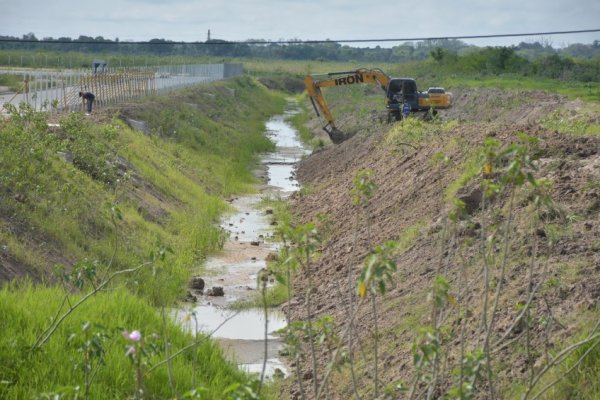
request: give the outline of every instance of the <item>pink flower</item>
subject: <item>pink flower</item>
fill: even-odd
[[[136,353],[136,350],[134,346],[130,346],[127,350],[125,354],[127,356],[131,355]]]
[[[125,331],[122,333],[125,338],[135,342],[139,342],[141,339],[141,333],[137,330],[135,330],[131,332]]]
[[[129,334],[128,338],[133,341],[135,342],[139,342],[141,339],[141,333],[137,330],[135,330]]]

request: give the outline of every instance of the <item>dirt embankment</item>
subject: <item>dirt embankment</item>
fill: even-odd
[[[448,333],[442,344],[447,363],[436,390],[441,394],[452,385],[451,370],[458,366],[460,315],[465,315],[465,340],[469,352],[481,347],[482,265],[479,249],[482,223],[496,217],[505,222],[508,196],[497,199],[485,214],[481,212],[481,196],[475,183],[468,184],[456,195],[468,203],[472,216],[451,228],[447,218],[452,203],[445,198],[444,191],[464,173],[464,162],[491,136],[506,144],[516,141],[516,134],[521,131],[540,139],[537,178],[548,178],[552,183],[551,193],[560,215],[548,219],[549,224],[531,234],[531,214],[523,196],[515,207],[510,242],[510,256],[492,336],[496,341],[509,328],[528,296],[528,266],[533,246],[537,248],[533,283],[546,282],[534,300],[531,320],[553,319],[553,323],[531,325],[531,335],[536,354],[526,357],[522,336],[495,354],[494,373],[502,394],[525,376],[531,363],[539,367],[545,352],[559,349],[583,330],[590,313],[597,319],[600,293],[600,137],[573,137],[546,130],[539,125],[539,119],[556,109],[580,105],[553,94],[516,92],[508,93],[497,90],[467,90],[455,93],[455,107],[444,113],[444,118],[463,121],[449,131],[419,143],[416,149],[404,147],[393,148],[383,140],[390,126],[380,125],[367,135],[358,134],[341,144],[318,151],[300,164],[297,176],[306,189],[293,198],[292,209],[303,222],[315,221],[323,214],[329,223],[325,242],[313,270],[317,278],[312,298],[316,308],[315,317],[334,315],[337,325],[336,332],[341,336],[348,322],[347,301],[350,293],[354,293],[364,258],[373,248],[387,240],[399,240],[401,251],[393,257],[399,268],[385,296],[378,296],[379,376],[383,386],[399,381],[410,384],[414,376],[412,347],[420,327],[431,326],[431,306],[427,299],[436,275],[444,275],[449,282],[451,295],[463,307],[449,306],[443,318],[443,325]],[[371,305],[360,301],[356,319],[355,366],[358,391],[372,399],[374,320]],[[352,204],[353,178],[360,170],[371,170],[378,189],[363,210]],[[333,374],[329,390],[331,398],[345,399],[354,396],[348,368]],[[303,298],[308,284],[300,273],[295,282],[296,297],[292,304],[293,319],[304,319]],[[311,386],[309,355],[300,366],[308,393]],[[319,374],[321,378],[330,355],[319,350]],[[452,163],[444,166],[433,164],[432,159],[442,151]],[[467,274],[466,290],[459,292],[461,272],[464,268]],[[291,397],[299,396],[298,384],[293,384]],[[506,337],[513,340],[520,332],[514,331]],[[480,390],[486,390],[483,378]],[[347,124],[351,116],[344,115]]]

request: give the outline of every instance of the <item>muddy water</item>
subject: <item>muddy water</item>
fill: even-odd
[[[219,297],[199,296],[197,304],[192,307],[197,317],[199,330],[210,333],[221,345],[228,357],[250,372],[261,372],[264,358],[265,315],[263,309],[253,309],[237,312],[227,309],[233,302],[248,299],[256,295],[256,273],[267,265],[265,260],[269,253],[277,251],[278,244],[268,239],[272,234],[272,216],[258,206],[263,197],[286,198],[298,188],[298,184],[294,177],[295,164],[307,151],[298,140],[296,130],[287,123],[285,117],[298,111],[291,103],[291,108],[283,115],[276,116],[269,120],[266,125],[268,135],[276,145],[276,151],[263,156],[261,173],[266,182],[260,186],[259,194],[232,199],[231,204],[236,211],[222,220],[221,227],[230,234],[221,253],[208,259],[205,266],[208,273],[204,278],[206,284],[205,289],[217,286],[223,287],[225,296]],[[277,368],[287,374],[286,368],[278,357],[278,353],[283,344],[274,332],[284,327],[286,323],[284,315],[276,309],[270,309],[268,315],[267,367],[266,373],[269,377]],[[178,311],[178,320],[193,331],[195,325],[195,321],[186,321],[184,316],[190,312],[190,307]]]

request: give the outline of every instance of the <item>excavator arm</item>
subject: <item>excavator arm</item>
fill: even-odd
[[[322,93],[321,88],[365,83],[376,84],[386,91],[391,79],[382,71],[378,69],[360,69],[353,71],[335,72],[319,76],[326,76],[326,79],[315,79],[316,75],[307,75],[304,80],[308,95],[318,116],[323,116],[328,123],[322,128],[327,132],[333,143],[338,144],[346,139],[346,135],[335,126],[333,117],[325,99]]]

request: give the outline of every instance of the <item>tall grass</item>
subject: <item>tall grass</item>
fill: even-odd
[[[41,351],[31,352],[30,347],[60,305],[64,292],[59,288],[36,287],[29,283],[18,285],[8,285],[0,289],[0,351],[2,355],[2,365],[0,369],[0,397],[7,399],[17,399],[36,398],[42,394],[67,393],[83,385],[83,369],[80,342],[83,324],[90,323],[90,332],[103,332],[108,336],[103,344],[104,363],[99,365],[97,374],[91,385],[90,399],[127,398],[133,394],[135,387],[135,369],[125,354],[128,343],[121,335],[124,330],[138,330],[142,333],[148,353],[146,360],[149,366],[156,364],[164,359],[164,327],[160,316],[147,302],[123,289],[118,289],[97,295],[71,315]],[[224,360],[220,350],[212,341],[202,338],[199,343],[198,354],[198,386],[206,389],[206,399],[221,399],[223,391],[230,385],[247,379],[235,366]],[[171,367],[176,386],[181,393],[191,389],[193,351],[189,351],[172,360]],[[173,394],[169,385],[165,366],[145,374],[146,397],[151,398],[172,398]],[[168,322],[166,327],[174,352],[193,342],[193,336],[183,332],[174,323]],[[76,301],[78,296],[73,296],[72,301]]]
[[[8,223],[0,231],[4,241],[11,244],[10,253],[18,263],[31,266],[38,276],[47,276],[54,260],[68,265],[85,258],[95,259],[105,264],[113,257],[116,229],[119,238],[113,263],[115,268],[126,268],[139,263],[158,245],[170,246],[174,251],[169,281],[173,286],[170,302],[178,296],[191,268],[197,267],[207,254],[221,246],[222,235],[215,223],[228,206],[222,199],[234,193],[247,192],[256,178],[251,173],[259,152],[272,149],[273,145],[263,134],[264,122],[267,116],[283,109],[284,98],[274,96],[249,78],[189,90],[174,101],[168,97],[155,97],[129,113],[147,121],[154,134],[148,136],[133,131],[117,118],[97,126],[76,112],[62,119],[59,133],[49,133],[44,115],[25,108],[0,127],[2,149],[0,192],[4,199],[0,211],[21,221],[19,230],[12,229]],[[122,217],[115,227],[111,218],[111,207],[117,207]],[[60,154],[71,153],[72,162],[64,162]],[[128,166],[125,173],[117,168],[123,159]],[[35,242],[45,243],[46,249],[33,246]],[[141,284],[135,290],[148,294]],[[27,162],[23,162],[23,154],[27,154]]]

